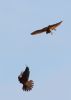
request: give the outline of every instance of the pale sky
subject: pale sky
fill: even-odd
[[[71,100],[71,27],[70,23],[71,19],[71,0],[1,0],[0,3],[0,100]],[[31,92],[24,92],[22,89],[22,84],[19,83],[18,78],[17,78],[21,71],[25,70],[25,65],[28,65],[30,69],[30,75],[29,79],[35,80],[34,81],[34,86]],[[48,35],[45,33],[33,36],[29,34],[34,30],[39,29],[48,26],[49,24],[53,24],[58,22],[60,21],[63,20],[63,23],[58,27],[56,31],[53,31],[54,35],[48,34]]]

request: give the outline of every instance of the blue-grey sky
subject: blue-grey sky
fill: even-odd
[[[71,0],[1,0],[0,3],[0,100],[71,100],[71,10]],[[30,74],[30,79],[34,79],[34,87],[31,91],[27,93],[22,91],[22,84],[19,83],[17,78],[21,71],[25,69],[25,65],[28,65],[30,69],[31,73]],[[39,35],[31,36],[30,33],[35,30],[38,29],[42,28],[49,25],[49,24],[53,24],[62,20],[63,20],[63,22],[59,28],[58,26],[57,31],[52,32],[54,33],[53,35],[49,34],[47,35],[44,33]]]

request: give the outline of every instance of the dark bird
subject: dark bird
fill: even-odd
[[[32,90],[34,82],[33,84],[33,80],[29,80],[29,76],[30,72],[28,67],[26,65],[26,68],[24,72],[20,72],[22,73],[18,76],[18,79],[21,84],[23,84],[22,90],[23,89],[24,91],[28,91]]]
[[[46,34],[51,33],[52,35],[52,30],[56,30],[56,28],[64,21],[61,21],[55,24],[51,25],[50,25],[46,27],[35,31],[30,34],[32,35],[41,34],[42,32],[46,32]]]

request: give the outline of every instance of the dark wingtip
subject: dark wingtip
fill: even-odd
[[[32,31],[31,35],[35,35]]]
[[[28,69],[29,69],[28,65],[25,65],[27,70]]]
[[[61,20],[63,21],[60,21],[61,24],[64,20]]]
[[[32,32],[31,35],[33,35]]]
[[[60,21],[63,22],[63,21],[64,20]]]

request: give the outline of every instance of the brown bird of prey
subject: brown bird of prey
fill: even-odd
[[[26,68],[24,72],[20,72],[22,73],[18,76],[18,79],[21,84],[23,84],[22,90],[23,89],[24,91],[28,91],[32,90],[34,82],[33,84],[33,80],[29,80],[29,76],[30,72],[28,67],[26,65]]]
[[[55,24],[51,25],[50,25],[46,27],[35,31],[30,34],[32,35],[41,34],[42,32],[46,32],[46,34],[51,33],[52,35],[52,30],[56,30],[56,28],[64,21],[61,21]]]

